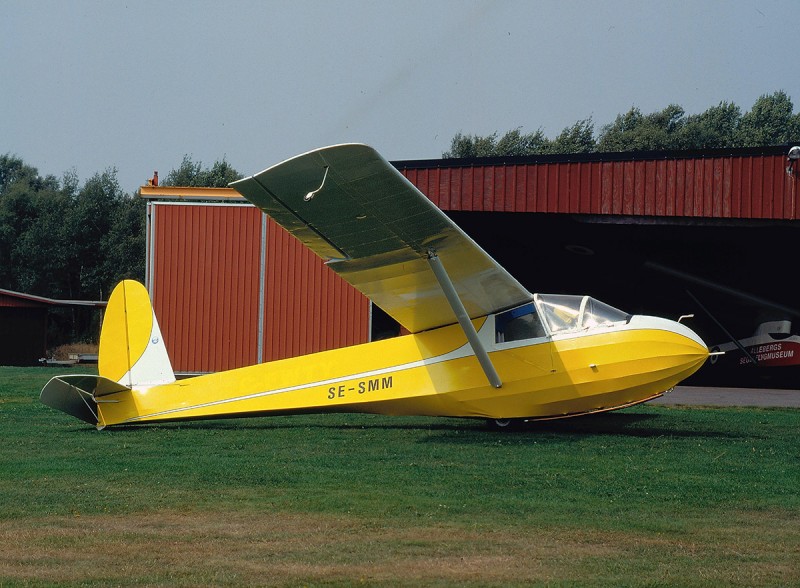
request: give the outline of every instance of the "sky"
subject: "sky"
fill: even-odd
[[[797,70],[797,27],[800,4],[795,0],[554,1],[548,0],[357,0],[231,1],[0,0],[0,154],[15,154],[44,175],[75,171],[81,180],[114,167],[123,191],[133,192],[158,170],[162,179],[187,156],[207,167],[224,158],[242,174],[250,175],[297,154],[334,143],[361,142],[372,145],[389,160],[439,158],[457,132],[485,135],[521,127],[524,133],[540,129],[551,138],[580,119],[591,117],[597,130],[634,105],[647,114],[675,102],[692,115],[727,100],[747,111],[759,96],[784,89],[800,111],[800,75]]]

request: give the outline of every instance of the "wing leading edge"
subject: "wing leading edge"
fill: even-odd
[[[319,149],[294,157],[231,185],[324,260],[338,274],[412,333],[455,323],[456,317],[430,266],[429,257],[436,254],[446,270],[469,316],[475,318],[526,302],[533,296],[482,249],[373,148],[359,144],[344,144]]]

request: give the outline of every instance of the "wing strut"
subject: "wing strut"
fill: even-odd
[[[456,291],[441,261],[434,250],[428,250],[428,259],[430,266],[441,288],[470,344],[472,349],[491,385],[497,388],[501,387],[502,383],[467,313],[465,308]]]

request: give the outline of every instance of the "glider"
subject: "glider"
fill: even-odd
[[[316,150],[294,157],[231,185],[324,260],[329,267],[410,331],[409,335],[176,381],[147,291],[139,282],[124,280],[113,290],[101,329],[98,375],[55,376],[41,391],[41,402],[99,427],[163,421],[308,413],[343,412],[485,418],[502,426],[516,419],[548,419],[574,416],[627,407],[657,397],[700,368],[710,353],[701,338],[685,325],[662,318],[628,314],[588,296],[532,294],[497,263],[375,150],[360,144],[343,144]]]

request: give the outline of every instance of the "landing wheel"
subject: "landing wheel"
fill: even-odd
[[[521,419],[488,419],[487,422],[488,427],[495,430],[511,430],[515,428],[521,421]]]

